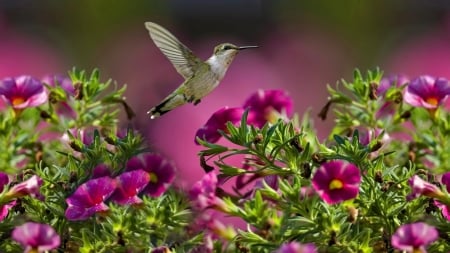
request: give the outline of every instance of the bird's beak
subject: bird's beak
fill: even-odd
[[[257,48],[260,46],[242,46],[237,48],[239,49],[237,50],[242,50],[252,48]]]

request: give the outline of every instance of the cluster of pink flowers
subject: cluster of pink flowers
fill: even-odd
[[[222,137],[219,131],[227,131],[226,124],[228,122],[235,124],[239,123],[245,111],[248,110],[247,121],[248,124],[261,128],[266,122],[274,123],[279,119],[286,119],[292,115],[292,110],[293,102],[286,92],[281,90],[259,90],[259,91],[251,95],[244,103],[242,107],[235,107],[231,108],[227,107],[222,108],[215,112],[208,120],[205,125],[198,130],[195,137],[213,143],[217,142]]]
[[[130,159],[126,166],[126,171],[113,178],[109,174],[111,173],[106,166],[102,164],[98,166],[94,169],[94,178],[86,182],[78,187],[73,194],[69,196],[66,200],[68,207],[65,214],[67,219],[72,220],[84,220],[90,217],[96,213],[106,212],[109,208],[105,203],[108,199],[120,205],[135,205],[143,203],[138,195],[143,194],[154,197],[160,197],[175,178],[175,169],[174,165],[159,155],[150,153],[146,153]]]

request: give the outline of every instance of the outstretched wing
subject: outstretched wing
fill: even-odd
[[[145,25],[149,32],[152,39],[157,46],[163,53],[172,63],[178,72],[186,79],[192,76],[201,60],[193,54],[191,50],[180,42],[180,41],[167,30],[159,25],[152,22],[146,22]]]

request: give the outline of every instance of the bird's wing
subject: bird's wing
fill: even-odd
[[[186,79],[191,77],[195,71],[197,67],[201,61],[198,57],[194,55],[190,49],[184,45],[173,35],[167,30],[159,25],[152,22],[146,22],[145,25],[149,32],[152,39],[157,46],[163,53],[172,63],[178,72]]]

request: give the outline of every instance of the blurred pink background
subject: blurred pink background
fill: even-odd
[[[89,71],[98,67],[104,80],[110,78],[128,86],[127,100],[138,116],[131,122],[147,137],[150,148],[174,160],[179,169],[178,182],[183,185],[189,185],[201,178],[203,172],[196,154],[202,148],[194,144],[194,136],[197,129],[203,125],[212,113],[224,106],[240,106],[248,96],[258,89],[286,89],[295,101],[295,111],[301,115],[309,109],[316,115],[327,100],[326,84],[334,85],[340,78],[351,79],[354,67],[364,72],[378,66],[387,74],[405,74],[412,77],[423,74],[450,78],[450,5],[444,0],[431,3],[424,1],[365,1],[350,0],[337,3],[322,1],[252,1],[225,0],[217,1],[198,0],[189,2],[180,0],[120,2],[82,0],[75,3],[71,1],[21,1],[5,0],[0,3],[0,78],[28,74],[38,77],[53,73],[66,73],[74,66]],[[151,40],[144,26],[145,21],[157,22],[168,29],[203,60],[209,57],[215,45],[225,42],[241,45],[260,45],[258,49],[242,51],[235,59],[220,86],[197,106],[186,105],[152,121],[145,113],[184,81]],[[323,123],[316,117],[315,122],[320,138],[325,138],[332,123],[332,118]],[[123,117],[123,125],[130,123]]]

